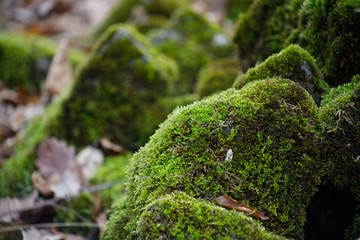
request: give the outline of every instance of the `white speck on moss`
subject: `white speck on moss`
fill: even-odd
[[[225,160],[226,162],[230,162],[233,157],[233,153],[232,149],[230,149],[227,151],[227,155]]]

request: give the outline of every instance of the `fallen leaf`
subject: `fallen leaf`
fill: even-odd
[[[46,79],[44,88],[51,96],[59,94],[70,85],[73,80],[72,72],[72,68],[67,56],[68,46],[68,40],[66,39],[61,42],[57,51],[54,57],[50,66],[48,74]]]
[[[100,142],[103,148],[107,149],[113,152],[113,153],[122,154],[127,152],[127,150],[123,147],[117,144],[112,143],[108,138],[102,137],[101,139],[100,137]]]
[[[70,170],[65,170],[62,174],[59,182],[51,185],[50,186],[51,191],[55,194],[55,198],[63,198],[76,196],[80,193],[81,187],[80,182],[78,174]]]
[[[38,196],[38,192],[34,191],[31,195],[26,198],[21,199],[17,198],[12,198],[8,197],[6,198],[0,199],[0,215],[7,214],[4,216],[0,217],[0,221],[9,223],[18,220],[20,217],[20,211],[17,211],[24,208],[33,206]]]
[[[4,89],[0,91],[0,102],[10,103],[14,105],[17,105],[19,103],[19,99],[18,94],[16,91],[8,89]]]
[[[240,203],[226,195],[222,195],[222,196],[215,198],[215,199],[220,205],[230,209],[235,209],[236,211],[240,211],[245,213],[251,216],[253,216],[262,220],[266,220],[269,218],[259,211],[244,204]]]
[[[75,148],[72,146],[67,146],[65,141],[61,141],[55,138],[49,138],[42,141],[40,145],[38,151],[38,158],[36,162],[36,166],[38,167],[41,174],[45,179],[49,178],[54,174],[60,173],[60,174],[66,170],[70,170],[76,173],[77,167],[75,160]]]
[[[51,185],[57,183],[61,180],[61,176],[58,174],[52,174],[50,178],[46,179],[37,171],[36,171],[32,174],[31,179],[34,186],[39,192],[45,196],[49,196],[53,194],[52,190],[50,188]]]
[[[15,134],[15,133],[11,128],[9,124],[4,123],[0,123],[0,144],[4,143],[7,139],[14,136]]]
[[[104,161],[104,157],[102,153],[99,149],[92,147],[87,147],[81,151],[76,157],[76,162],[80,167],[84,180],[88,181],[89,180],[93,177],[96,171],[98,166],[102,165],[103,161]]]

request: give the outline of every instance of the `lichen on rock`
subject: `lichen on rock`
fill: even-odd
[[[120,238],[137,238],[138,221],[144,212],[144,207],[166,194],[170,194],[175,191],[181,191],[194,198],[211,199],[225,194],[258,210],[269,216],[270,220],[263,223],[268,231],[288,237],[300,238],[303,233],[303,227],[305,220],[305,208],[314,193],[322,175],[321,166],[317,159],[319,152],[317,148],[318,135],[315,129],[317,107],[308,92],[292,81],[276,77],[250,83],[240,90],[230,89],[203,100],[175,110],[153,135],[150,140],[131,160],[131,167],[127,192],[127,200],[117,206],[108,224],[109,228],[105,235]],[[232,149],[233,157],[230,161],[225,161],[229,149]],[[196,226],[201,229],[201,221]]]
[[[167,94],[177,78],[177,66],[172,60],[167,58],[154,49],[144,36],[137,32],[133,27],[126,25],[115,25],[109,29],[99,41],[87,61],[77,73],[76,82],[71,96],[64,104],[63,113],[53,128],[53,133],[60,138],[65,139],[77,146],[84,146],[93,142],[99,137],[108,137],[111,141],[119,143],[128,149],[135,150],[147,140],[146,134],[151,135],[151,131],[144,132],[145,128],[143,120],[144,111],[152,105],[158,97]]]
[[[329,88],[327,84],[323,79],[322,74],[311,55],[308,52],[297,45],[291,45],[278,53],[270,56],[264,62],[258,63],[255,67],[248,69],[246,73],[238,77],[234,83],[235,88],[239,89],[249,82],[275,76],[290,79],[300,84],[311,94],[318,105],[320,104],[321,97]]]

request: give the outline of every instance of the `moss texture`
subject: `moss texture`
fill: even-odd
[[[116,214],[110,221],[107,236],[116,236],[120,238],[136,238],[137,223],[146,205],[166,194],[176,191],[182,191],[191,197],[210,199],[225,194],[262,212],[271,219],[263,223],[267,230],[288,237],[301,238],[305,219],[305,207],[316,190],[315,186],[320,180],[322,173],[320,164],[317,160],[319,153],[317,147],[318,134],[315,129],[317,107],[308,92],[292,81],[280,78],[272,78],[250,83],[240,90],[231,89],[174,111],[155,133],[147,144],[132,158],[127,200],[117,205]],[[231,148],[234,158],[226,160],[227,153]],[[197,226],[201,230],[201,221]]]
[[[8,85],[8,87],[13,88],[21,86],[30,92],[35,91],[39,92],[44,81],[53,56],[57,50],[57,45],[49,40],[41,37],[17,33],[4,32],[0,32],[0,79]],[[78,65],[83,58],[84,54],[79,51],[69,51],[69,57],[74,67]]]
[[[236,24],[234,37],[234,41],[238,48],[239,55],[241,62],[241,66],[244,71],[250,67],[254,66],[257,61],[262,61],[272,54],[280,51],[284,46],[285,41],[297,24],[298,18],[297,12],[304,0],[254,0],[251,4],[246,12],[240,16]]]
[[[49,127],[55,122],[61,111],[63,102],[69,97],[71,86],[69,86],[57,99],[56,101],[47,106],[43,115],[32,120],[25,129],[24,134],[20,137],[16,146],[15,147],[16,150],[14,155],[9,159],[5,163],[2,167],[0,173],[0,197],[14,196],[15,197],[24,196],[30,193],[25,191],[28,187],[32,185],[31,179],[31,175],[35,169],[35,162],[37,158],[37,154],[36,150],[39,143],[47,137],[49,136]]]
[[[191,197],[182,192],[176,192],[169,195],[163,196],[150,204],[146,207],[140,218],[137,231],[139,239],[260,239],[286,239],[266,231],[258,222],[242,213],[234,211],[230,211],[203,200]],[[199,229],[199,223],[201,223],[201,227]]]
[[[349,82],[353,75],[360,73],[360,66],[358,63],[360,60],[360,29],[359,25],[360,19],[360,2],[356,0],[306,0],[300,13],[299,25],[290,38],[290,41],[298,43],[310,52],[315,58],[324,74],[325,80],[332,86],[336,86],[343,83]]]
[[[269,57],[263,62],[248,70],[244,75],[240,75],[234,83],[234,87],[238,89],[242,88],[246,83],[257,80],[275,76],[286,78],[297,82],[301,85],[311,94],[318,105],[320,104],[321,97],[329,88],[327,84],[323,79],[322,75],[315,63],[315,60],[311,57],[309,53],[297,45],[290,45],[279,53]]]
[[[104,33],[111,25],[119,23],[125,23],[130,17],[134,9],[139,6],[143,8],[149,16],[163,16],[168,18],[174,10],[181,7],[185,7],[189,6],[189,2],[186,0],[151,0],[147,1],[137,0],[121,0],[113,9],[109,14],[103,23],[102,23],[91,38],[96,39]]]
[[[203,97],[208,96],[214,93],[219,92],[228,88],[232,87],[233,83],[236,78],[241,72],[238,60],[231,58],[226,58],[222,59],[216,60],[215,61],[203,67],[199,73],[197,81],[196,90],[195,92],[199,100],[203,98]]]
[[[53,129],[54,135],[62,139],[66,139],[77,146],[89,145],[99,137],[108,137],[111,141],[119,143],[128,149],[134,150],[145,143],[152,132],[146,129],[142,117],[147,109],[154,103],[159,96],[166,95],[177,77],[177,66],[172,60],[167,58],[156,51],[145,38],[132,27],[127,25],[112,26],[100,40],[87,61],[78,72],[74,88],[71,97],[65,102],[62,115]]]
[[[204,66],[208,64],[215,59],[230,56],[234,50],[230,40],[218,25],[211,23],[203,16],[194,12],[188,8],[181,8],[174,12],[169,21],[160,29],[155,29],[147,34],[154,46],[155,46],[163,53],[177,62],[179,66],[180,80],[176,87],[177,91],[177,94],[181,94],[194,92],[198,71]]]
[[[350,188],[360,201],[360,191],[359,187],[360,183],[360,155],[360,116],[359,112],[360,106],[360,75],[356,75],[351,82],[343,85],[331,90],[324,98],[319,109],[318,115],[322,139],[322,158],[329,166],[328,177],[335,186],[342,188]]]

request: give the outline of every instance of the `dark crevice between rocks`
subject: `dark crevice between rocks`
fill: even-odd
[[[328,183],[318,188],[319,190],[312,199],[306,210],[307,214],[307,221],[305,224],[305,240],[339,240],[344,239],[345,231],[347,229],[351,226],[355,215],[356,207],[358,203],[354,196],[347,190],[341,190]]]

